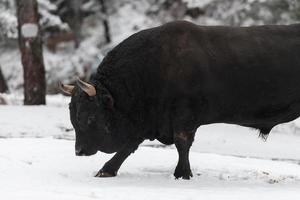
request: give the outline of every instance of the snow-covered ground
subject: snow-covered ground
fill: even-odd
[[[62,199],[66,200],[89,199],[191,199],[267,199],[300,199],[300,165],[285,162],[217,155],[212,153],[202,153],[192,152],[190,156],[194,177],[191,181],[179,180],[174,180],[172,173],[176,164],[177,158],[175,149],[163,149],[147,147],[142,147],[126,161],[120,170],[119,176],[114,178],[94,178],[93,176],[110,156],[100,153],[91,157],[74,157],[74,142],[47,138],[41,139],[0,139],[0,177],[1,199]]]
[[[175,199],[240,199],[300,199],[300,134],[288,134],[284,132],[285,128],[279,128],[273,131],[266,142],[260,139],[256,131],[246,128],[231,125],[219,124],[205,126],[198,129],[190,157],[194,177],[190,180],[175,180],[172,174],[177,163],[177,153],[173,146],[167,147],[162,146],[157,142],[145,142],[122,166],[117,177],[113,178],[94,178],[93,176],[111,156],[100,152],[90,157],[76,157],[74,151],[74,131],[69,121],[69,116],[67,104],[68,99],[57,97],[49,97],[47,106],[0,106],[0,191],[1,199],[46,199],[76,200],[81,199]]]

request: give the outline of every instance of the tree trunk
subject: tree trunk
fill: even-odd
[[[1,70],[1,66],[0,68],[0,93],[3,93],[8,91],[8,88],[5,80]]]
[[[109,24],[108,17],[107,8],[105,2],[106,4],[105,0],[99,0],[101,6],[101,10],[103,17],[102,21],[103,21],[104,30],[105,40],[106,44],[109,44],[111,41],[111,37]]]
[[[68,21],[68,23],[74,34],[75,38],[75,47],[78,48],[82,38],[81,35],[82,17],[82,12],[81,8],[82,4],[82,0],[69,0],[71,1],[67,1],[72,12],[70,14],[67,19]]]
[[[45,71],[43,59],[42,48],[42,42],[40,32],[37,2],[36,0],[16,0],[17,10],[18,24],[19,44],[24,72],[24,105],[36,105],[45,104],[45,94],[46,90],[45,77]]]

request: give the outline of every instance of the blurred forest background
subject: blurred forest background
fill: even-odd
[[[186,20],[194,22],[200,25],[220,25],[243,26],[271,24],[287,24],[300,22],[300,0],[15,0],[0,0],[0,104],[11,95],[23,97],[25,85],[30,92],[37,92],[42,95],[47,94],[58,94],[57,84],[60,79],[65,83],[72,83],[77,75],[87,81],[91,74],[95,72],[105,54],[117,44],[130,35],[140,30],[175,20]],[[30,39],[20,37],[21,27],[17,24],[24,24],[33,22],[35,17],[39,27],[38,40],[34,41]],[[34,101],[33,99],[27,99],[27,104],[45,104],[43,100]],[[40,88],[36,85],[30,88],[23,80],[36,81]],[[34,45],[30,52],[26,52],[27,44]],[[38,59],[38,62],[32,62],[25,59]],[[26,55],[22,63],[22,54]],[[34,11],[36,2],[38,8]],[[36,11],[36,16],[32,15]],[[35,70],[40,70],[37,74]]]

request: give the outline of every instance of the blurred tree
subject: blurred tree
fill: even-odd
[[[111,36],[109,24],[107,8],[106,1],[104,0],[99,0],[99,2],[101,6],[102,19],[103,23],[104,31],[105,40],[106,44],[109,44],[111,41]]]
[[[57,7],[57,14],[61,17],[62,21],[66,22],[69,26],[73,33],[75,42],[75,47],[77,48],[78,47],[80,43],[82,38],[81,33],[81,29],[83,18],[83,13],[82,8],[83,0],[52,0],[52,1]]]
[[[42,48],[42,42],[40,34],[39,22],[38,7],[36,0],[16,0],[17,10],[18,25],[19,45],[20,50],[22,59],[22,63],[24,71],[24,105],[34,105],[45,104],[45,94],[46,90],[45,79],[45,72],[43,59]]]
[[[104,31],[105,44],[111,43],[111,34],[108,17],[109,15],[109,10],[114,4],[113,0],[108,1],[106,0],[78,0],[74,1],[68,0],[52,0],[50,1],[58,7],[55,14],[59,15],[63,22],[66,22],[69,26],[73,33],[74,38],[75,42],[75,46],[78,47],[82,39],[84,39],[82,35],[82,25],[85,19],[90,16],[93,15],[99,16],[99,18],[102,22]]]
[[[146,13],[148,16],[156,18],[156,20],[160,21],[162,23],[166,23],[171,21],[183,19],[186,14],[187,10],[188,10],[186,2],[182,0],[152,0],[149,8],[147,12]]]
[[[294,20],[299,21],[300,21],[300,3],[299,1],[295,1],[297,2],[294,2],[292,9],[292,13],[291,13]]]
[[[0,0],[0,45],[4,46],[5,45],[9,46],[9,45],[13,43],[13,42],[16,43],[17,39],[17,21],[15,15],[14,1],[4,0]],[[16,45],[12,46],[15,47],[15,46]]]
[[[0,93],[3,93],[8,91],[8,88],[5,80],[1,70],[1,66],[0,68]]]

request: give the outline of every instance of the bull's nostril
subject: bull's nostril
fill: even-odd
[[[76,156],[89,156],[94,154],[98,152],[96,151],[91,151],[90,149],[82,148],[78,148],[80,147],[76,148],[75,147],[75,152]]]
[[[84,155],[84,154],[82,150],[83,149],[78,148],[80,149],[76,149],[75,152],[75,154],[78,156]]]

